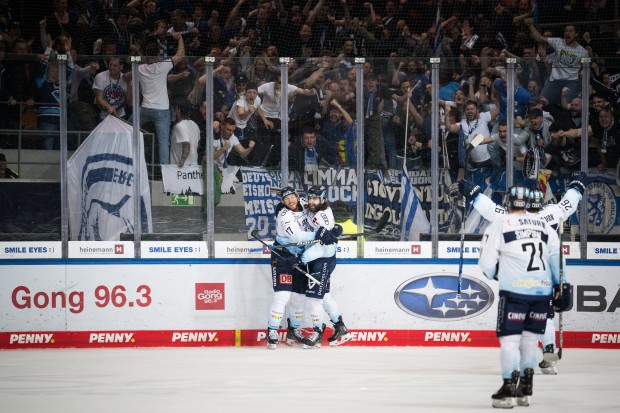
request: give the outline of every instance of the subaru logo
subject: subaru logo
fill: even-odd
[[[467,319],[483,313],[490,308],[494,300],[494,294],[491,288],[482,281],[467,275],[462,275],[461,296],[457,298],[458,274],[452,273],[437,273],[421,275],[406,281],[397,288],[394,295],[396,303],[403,311],[414,316],[433,321],[455,321]]]

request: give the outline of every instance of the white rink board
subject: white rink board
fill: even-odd
[[[270,268],[267,263],[239,264],[176,264],[172,261],[168,264],[139,264],[1,265],[0,296],[1,331],[51,331],[150,329],[263,329],[267,318],[269,302],[272,294]],[[438,329],[495,330],[497,283],[484,278],[476,265],[464,265],[464,293],[470,283],[468,277],[475,281],[474,289],[487,284],[495,297],[491,307],[467,319],[445,321],[437,310],[426,319],[405,312],[396,299],[398,288],[415,279],[438,283],[442,277],[454,277],[458,270],[457,264],[387,264],[378,260],[367,264],[341,262],[333,275],[331,290],[346,318],[348,327],[356,329]],[[620,278],[618,268],[609,266],[580,266],[568,265],[566,273],[575,288],[573,310],[564,315],[565,329],[575,331],[616,331],[620,322]],[[204,293],[218,290],[223,296],[206,303]],[[456,289],[456,277],[449,287]],[[441,297],[432,291],[426,296]],[[197,308],[203,304],[212,308]]]

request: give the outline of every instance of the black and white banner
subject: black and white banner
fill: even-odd
[[[194,194],[194,193],[202,195],[203,191],[203,174],[200,166],[196,165],[179,167],[171,164],[172,165],[162,165],[162,177],[164,192],[179,194]]]

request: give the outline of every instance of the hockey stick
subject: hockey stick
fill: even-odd
[[[464,262],[464,253],[465,231],[465,221],[467,209],[468,208],[466,195],[463,195],[462,200],[462,214],[461,219],[460,242],[459,261],[458,278],[457,293],[456,297],[461,299],[462,283],[462,277]],[[467,177],[467,172],[469,165],[469,156],[472,150],[479,145],[484,140],[484,136],[481,134],[477,134],[472,140],[466,149],[465,162],[466,167],[464,173],[466,179]]]
[[[462,283],[462,277],[464,261],[464,251],[465,229],[465,216],[467,207],[466,203],[466,199],[463,199],[463,203],[461,225],[460,244],[459,263],[458,276],[457,299],[461,299]]]
[[[294,267],[296,270],[300,272],[308,278],[320,285],[321,283],[314,277],[309,273],[300,267],[296,264],[295,263]],[[251,236],[260,242],[266,247],[270,246],[262,240],[263,239],[258,238],[258,230],[254,230],[251,232]],[[273,253],[280,258],[284,260],[288,260],[287,259],[274,250],[272,250]]]
[[[372,230],[368,232],[349,234],[341,235],[337,240],[343,240],[365,236],[375,235],[383,230],[389,219],[390,215],[387,211],[381,218],[378,223],[376,227]],[[320,240],[311,240],[307,241],[303,241],[294,243],[275,245],[270,246],[264,243],[263,244],[267,246],[264,248],[252,248],[248,250],[251,252],[258,252],[267,250],[271,251],[284,248],[291,247],[303,246],[308,245],[312,245],[320,242]]]
[[[273,144],[272,144],[269,149],[264,159],[261,164],[261,168],[262,166],[264,168],[266,165],[272,150],[274,146]]]
[[[562,237],[564,230],[564,222],[560,219],[559,226],[559,237],[560,251],[559,279],[560,287],[559,291],[561,301],[563,293],[564,271],[564,257]],[[558,359],[562,359],[563,339],[563,312],[559,312],[558,321],[558,331],[559,335],[558,346]]]

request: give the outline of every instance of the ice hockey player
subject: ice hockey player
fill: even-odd
[[[287,247],[271,253],[271,264],[272,284],[274,292],[271,302],[267,333],[267,349],[275,349],[279,343],[278,336],[278,329],[284,316],[287,303],[289,302],[293,293],[305,294],[306,277],[295,268],[298,263],[297,257],[303,250],[299,247]],[[306,221],[306,212],[300,202],[300,198],[296,190],[290,186],[281,189],[281,198],[282,202],[278,207],[276,214],[276,245],[314,240],[314,233],[305,230],[304,225]],[[301,343],[304,338],[299,329],[302,320],[291,316],[288,320],[287,341]]]
[[[517,404],[527,406],[533,393],[533,379],[538,338],[545,330],[549,303],[552,298],[552,285],[559,285],[560,264],[559,237],[553,228],[536,215],[526,214],[526,208],[529,201],[529,189],[522,186],[514,186],[509,189],[506,198],[507,214],[491,223],[484,232],[479,261],[479,266],[487,278],[499,280],[498,321],[496,331],[500,344],[500,360],[503,385],[492,397],[492,406],[500,408],[511,408]]]
[[[543,204],[543,194],[538,188],[530,191],[528,207],[527,211],[540,217],[556,230],[560,223],[568,219],[576,211],[578,204],[581,200],[588,182],[588,178],[585,174],[577,173],[569,184],[569,188],[558,204]],[[485,219],[492,222],[506,214],[506,208],[496,204],[488,197],[480,192],[480,187],[473,185],[466,180],[458,181],[459,191]],[[557,374],[557,365],[558,357],[555,351],[555,327],[553,323],[554,312],[551,305],[545,336],[540,338],[543,344],[543,360],[538,364],[544,374]]]
[[[309,279],[306,295],[313,325],[313,332],[304,344],[304,348],[316,348],[320,347],[326,325],[322,322],[323,308],[327,312],[334,327],[333,333],[327,340],[331,346],[341,345],[351,340],[352,336],[343,322],[339,307],[330,292],[330,282],[331,276],[336,266],[336,243],[322,243],[314,244],[305,250],[301,257],[301,261],[308,265],[309,271],[320,281],[320,285]],[[308,223],[312,231],[315,231],[316,239],[322,239],[324,233],[331,233],[335,242],[342,233],[342,227],[335,223],[334,217],[326,196],[326,188],[322,186],[312,186],[307,192]]]

